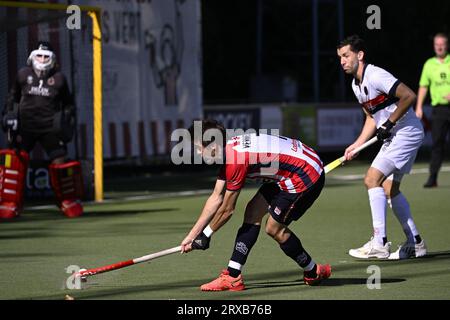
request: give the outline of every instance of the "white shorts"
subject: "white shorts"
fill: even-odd
[[[403,175],[409,173],[411,170],[417,154],[418,150],[422,143],[424,138],[424,133],[422,127],[414,126],[405,126],[399,130],[389,139],[385,140],[380,150],[370,166],[373,167],[382,172],[384,176],[397,181],[400,181]]]

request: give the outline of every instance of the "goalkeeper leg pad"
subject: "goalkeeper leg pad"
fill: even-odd
[[[51,164],[49,167],[51,185],[55,193],[58,206],[67,217],[71,218],[81,216],[83,213],[83,208],[81,204],[81,200],[83,193],[83,186],[81,168],[80,162],[76,161],[73,161],[62,164]]]
[[[17,151],[10,149],[0,150],[0,219],[10,219],[18,216],[22,208],[26,175],[29,162],[29,155],[24,151]]]

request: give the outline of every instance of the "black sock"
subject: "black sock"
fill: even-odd
[[[312,270],[308,271],[306,271],[304,272],[304,276],[308,278],[316,278],[317,276],[317,264],[315,264]]]
[[[418,235],[414,236],[416,243],[416,244],[422,242],[422,240],[420,236],[421,235]]]
[[[230,260],[239,264],[242,266],[245,264],[249,253],[251,249],[256,242],[260,231],[260,226],[258,225],[244,223],[240,228],[237,234],[235,242],[233,253]],[[238,277],[242,271],[229,266],[227,269],[232,277]]]
[[[299,238],[292,232],[287,241],[281,244],[280,243],[280,247],[286,255],[293,259],[300,267],[305,268],[311,263],[312,259],[308,253],[304,249]]]
[[[235,269],[228,266],[227,269],[229,273],[230,276],[236,278],[241,274],[241,270]]]

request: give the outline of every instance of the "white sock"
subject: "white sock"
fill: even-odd
[[[242,269],[242,265],[240,263],[230,260],[229,261],[228,267],[238,270],[241,270]]]
[[[303,268],[305,272],[306,271],[311,271],[314,267],[315,265],[316,267],[316,262],[315,264],[314,260],[311,260],[311,261],[307,266]]]
[[[368,190],[370,206],[371,208],[372,219],[374,234],[374,238],[377,243],[383,246],[383,238],[386,238],[386,203],[387,199],[383,187],[377,187]]]
[[[398,195],[391,199],[390,203],[394,213],[400,223],[407,238],[407,241],[413,243],[415,242],[415,236],[419,235],[418,231],[411,215],[410,207],[408,201],[401,192]]]

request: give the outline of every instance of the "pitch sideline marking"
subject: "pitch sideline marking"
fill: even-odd
[[[360,174],[356,175],[333,175],[329,177],[332,178],[336,180],[347,181],[351,181],[363,179],[365,176],[365,174]],[[428,173],[430,169],[426,168],[421,168],[419,169],[412,169],[410,174],[419,174]],[[450,172],[450,166],[443,166],[440,171],[443,172]]]
[[[120,198],[107,199],[103,200],[100,204],[106,204],[117,203],[126,201],[130,201],[150,200],[164,198],[170,198],[182,196],[186,196],[203,195],[207,194],[212,191],[208,189],[200,189],[202,190],[190,191],[173,192],[163,193],[159,193],[150,195],[132,196]],[[55,208],[55,205],[41,205],[37,206],[25,207],[25,210],[42,210]],[[82,204],[99,204],[94,201],[87,201]]]
[[[126,201],[130,201],[150,200],[164,198],[169,198],[183,196],[188,196],[203,195],[208,194],[212,191],[208,189],[202,189],[200,190],[185,191],[177,192],[159,193],[150,195],[132,196],[120,198],[108,199],[103,200],[100,204],[109,204],[122,202]],[[346,181],[350,181],[363,179],[365,175],[359,174],[361,175],[333,175],[330,177],[336,180]],[[55,205],[42,205],[38,206],[25,207],[25,210],[42,210],[55,208]],[[418,169],[413,169],[410,174],[419,174],[428,173],[429,168],[422,168]],[[441,169],[442,172],[450,172],[450,166],[443,166]],[[92,201],[82,202],[89,205],[98,203]]]

